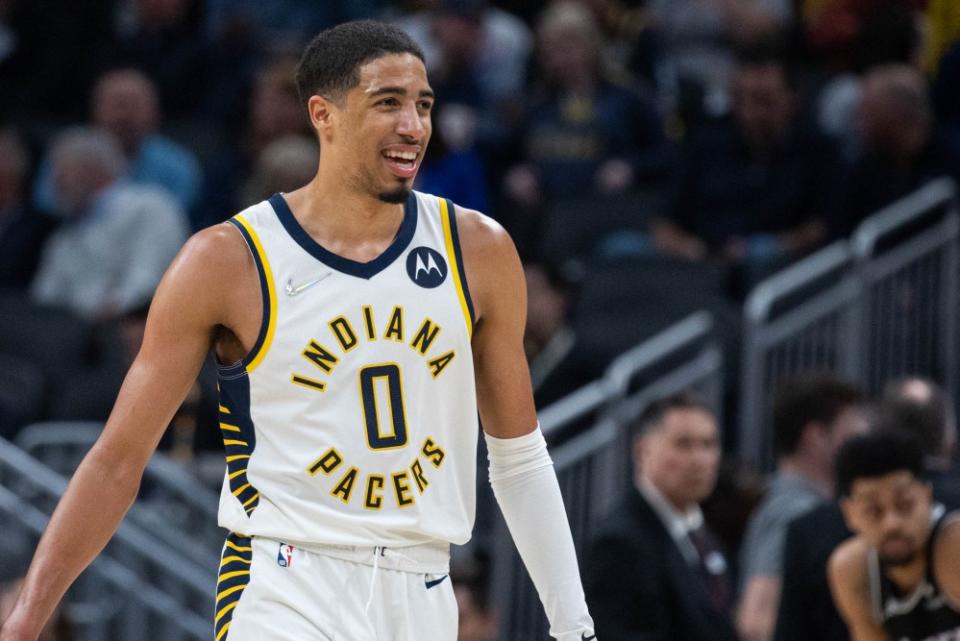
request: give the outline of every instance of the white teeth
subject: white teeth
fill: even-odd
[[[415,161],[418,155],[414,152],[386,152],[386,156],[389,158],[408,161]]]

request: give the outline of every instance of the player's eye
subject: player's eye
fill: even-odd
[[[398,106],[400,103],[398,99],[394,97],[388,97],[390,98],[385,98],[381,100],[376,104],[380,105],[389,106],[391,107]]]
[[[422,111],[428,112],[432,109],[433,103],[432,101],[421,101],[418,105],[419,109]]]

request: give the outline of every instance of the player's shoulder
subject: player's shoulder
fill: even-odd
[[[838,546],[831,555],[828,564],[828,575],[836,586],[855,586],[866,582],[868,573],[867,563],[869,551],[869,545],[859,537],[853,537]]]
[[[502,225],[491,217],[481,212],[454,204],[453,205],[460,242],[464,252],[474,253],[479,252],[489,258],[491,254],[516,252],[514,244],[509,234]]]
[[[239,272],[253,265],[251,256],[243,237],[233,225],[227,222],[222,222],[196,232],[189,237],[171,266],[171,269],[189,272],[194,278],[208,282],[212,280],[235,277]]]

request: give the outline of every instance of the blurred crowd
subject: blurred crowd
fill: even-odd
[[[40,420],[104,420],[143,336],[147,307],[164,269],[187,236],[275,193],[294,190],[312,178],[319,154],[293,79],[299,53],[312,34],[355,17],[390,20],[410,33],[426,52],[430,80],[437,95],[433,137],[415,187],[489,214],[511,231],[525,264],[529,299],[526,345],[538,406],[543,407],[596,377],[614,355],[694,309],[709,308],[729,349],[743,296],[758,280],[853,230],[864,218],[937,176],[960,177],[960,4],[952,0],[315,0],[111,0],[69,3],[46,0],[0,0],[0,435],[12,438],[23,425]],[[602,639],[840,639],[843,629],[790,634],[833,619],[810,614],[829,606],[829,595],[813,588],[823,551],[801,532],[845,532],[832,506],[832,455],[845,436],[884,420],[922,428],[931,467],[948,470],[955,436],[951,400],[926,380],[898,382],[870,412],[859,390],[830,377],[811,377],[782,399],[772,425],[780,463],[756,512],[764,486],[741,470],[723,471],[715,411],[693,395],[655,404],[636,428],[637,495],[610,523],[585,571]],[[214,375],[205,371],[163,444],[181,458],[217,448]],[[484,587],[487,570],[479,561],[457,581],[462,640],[494,639],[495,618]],[[625,616],[664,625],[645,638]],[[697,568],[677,582],[670,561]],[[675,427],[686,434],[683,448],[667,436]],[[669,533],[642,534],[660,519]],[[806,527],[796,516],[826,512]],[[668,555],[655,555],[672,541],[685,542]],[[699,578],[702,603],[686,583]],[[815,565],[792,568],[799,557]]]

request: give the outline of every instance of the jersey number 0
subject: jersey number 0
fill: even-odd
[[[395,364],[379,364],[365,367],[359,371],[361,397],[368,444],[372,450],[392,449],[403,447],[407,442],[407,431],[404,405],[399,367]],[[385,433],[381,428],[377,402],[377,380],[385,378],[391,423],[391,429]]]

